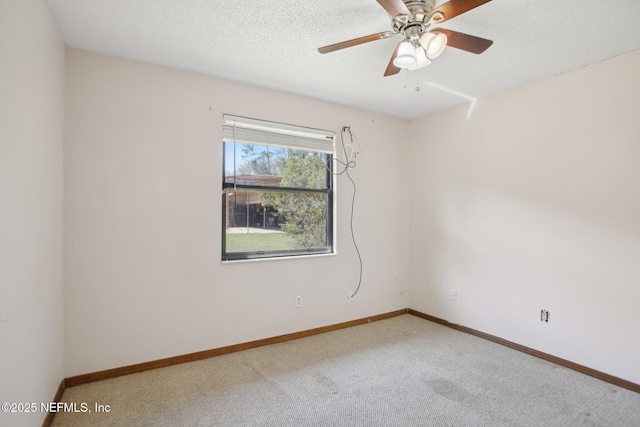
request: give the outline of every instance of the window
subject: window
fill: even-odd
[[[223,227],[222,260],[231,260],[317,254],[333,252],[333,176],[330,172],[333,149],[333,132],[276,123],[225,114],[223,118],[224,175],[223,180]]]

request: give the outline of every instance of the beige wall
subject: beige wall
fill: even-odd
[[[411,187],[410,304],[412,308],[546,352],[640,384],[640,341],[637,336],[640,325],[640,127],[638,104],[640,97],[640,52],[635,52],[479,101],[470,113],[464,106],[411,122]],[[539,321],[540,309],[550,310],[550,323]],[[449,293],[457,289],[457,302],[450,301]]]
[[[195,74],[68,49],[67,54],[65,165],[65,375],[70,376],[239,343],[341,322],[404,308],[408,305],[408,214],[385,200],[406,200],[406,122],[396,119],[315,100]],[[337,131],[348,124],[362,144],[362,153],[352,174],[359,187],[354,224],[365,265],[363,284],[353,304],[346,295],[357,286],[359,268],[349,233],[350,185],[345,176],[338,177],[337,255],[304,259],[221,264],[222,112]],[[295,308],[295,295],[303,295],[303,308]]]
[[[63,377],[62,222],[62,163],[64,64],[64,48],[43,0],[0,0],[0,402],[50,402]],[[41,425],[45,413],[15,414],[0,412],[0,426]]]

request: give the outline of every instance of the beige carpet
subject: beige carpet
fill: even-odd
[[[386,320],[293,341],[66,389],[63,398],[65,402],[87,403],[89,409],[94,409],[94,404],[110,405],[110,413],[58,413],[54,419],[53,426],[613,426],[640,426],[640,394],[601,381],[482,339],[409,315],[404,315]]]

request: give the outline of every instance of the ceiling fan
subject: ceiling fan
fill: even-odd
[[[398,35],[403,35],[403,40],[397,45],[383,76],[388,76],[396,74],[403,68],[414,70],[425,66],[442,53],[445,47],[449,46],[476,54],[482,53],[491,46],[493,41],[442,28],[429,29],[434,24],[439,24],[484,4],[492,0],[451,0],[436,8],[434,0],[376,0],[392,18],[392,31],[386,31],[322,47],[317,50],[323,54],[377,40],[385,39]]]

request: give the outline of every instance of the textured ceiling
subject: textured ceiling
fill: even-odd
[[[323,55],[316,52],[319,47],[391,29],[391,21],[384,9],[374,0],[325,0],[321,1],[279,0],[47,0],[68,46],[104,54],[187,70],[335,102],[408,119],[419,117],[457,104],[484,97],[640,48],[640,0],[495,0],[443,23],[442,27],[492,40],[494,44],[483,54],[477,55],[449,48],[428,67],[415,71],[404,71],[393,77],[382,77],[399,37],[377,41]]]

